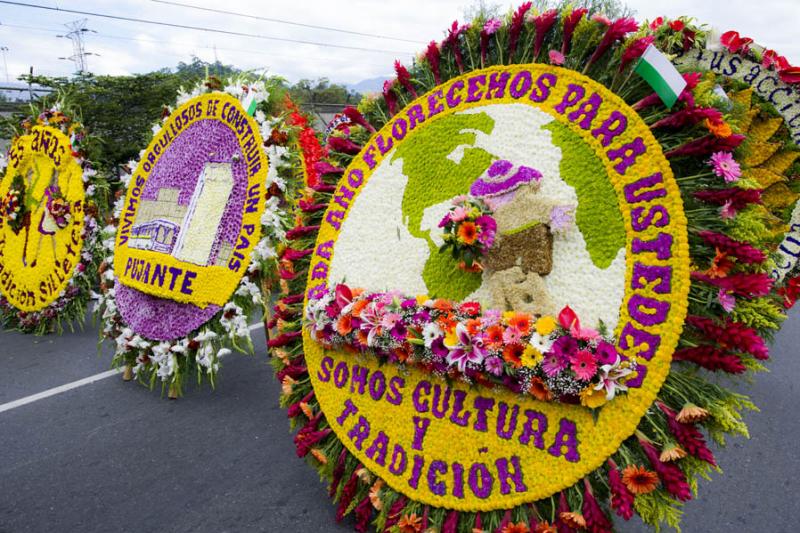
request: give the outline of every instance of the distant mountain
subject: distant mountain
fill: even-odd
[[[349,90],[364,94],[378,92],[382,91],[384,80],[389,79],[389,75],[385,77],[379,77],[362,80],[354,84],[344,84]]]

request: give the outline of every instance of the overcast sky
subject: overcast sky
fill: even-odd
[[[0,3],[0,47],[6,47],[7,73],[12,81],[33,66],[35,73],[47,75],[67,75],[75,70],[72,61],[58,58],[72,55],[71,41],[57,36],[68,32],[63,23],[88,18],[86,27],[95,32],[85,34],[85,50],[96,55],[86,57],[92,73],[117,75],[146,72],[175,65],[196,56],[207,61],[219,60],[246,69],[265,68],[292,81],[304,78],[326,77],[336,82],[354,83],[364,79],[389,76],[394,58],[406,62],[432,39],[441,39],[445,28],[455,19],[463,20],[464,9],[474,3],[470,0],[339,1],[327,0],[265,1],[245,0],[173,0],[178,3],[219,9],[382,37],[332,31],[215,13],[146,0],[22,0],[26,3],[208,28],[276,38],[315,42],[319,45],[223,34],[49,11]],[[795,64],[800,64],[800,0],[674,0],[670,2],[631,0],[626,3],[636,11],[638,19],[651,19],[659,15],[669,16],[690,15],[723,31],[734,29],[763,45],[777,50]],[[0,63],[0,81],[5,81],[5,66]],[[518,4],[495,2],[506,8]],[[336,48],[332,45],[356,48]]]

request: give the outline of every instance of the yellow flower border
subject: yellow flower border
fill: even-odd
[[[26,196],[33,194],[38,200],[39,204],[31,216],[30,227],[15,234],[7,224],[0,224],[0,291],[12,305],[25,313],[43,310],[58,299],[63,290],[67,287],[81,258],[84,240],[85,192],[82,168],[73,155],[70,139],[60,129],[50,126],[35,125],[29,133],[16,138],[9,150],[9,163],[4,176],[0,181],[0,199],[7,194],[15,176],[28,174],[32,167],[45,169],[50,179],[37,181],[35,191],[26,188]],[[51,245],[43,241],[48,237],[38,234],[39,224],[44,215],[46,201],[44,195],[54,172],[58,172],[57,180],[61,191],[67,191],[65,197],[70,206],[70,219],[67,227],[56,230]],[[37,235],[40,239],[37,246],[54,249],[54,253],[38,254],[35,266],[21,266],[26,240],[26,231],[29,248]]]
[[[464,511],[484,511],[507,508],[547,497],[571,485],[601,465],[636,428],[669,373],[671,359],[685,320],[690,282],[688,236],[680,193],[662,149],[641,119],[624,101],[586,76],[561,68],[537,64],[491,67],[452,79],[422,96],[403,109],[374,136],[344,173],[335,194],[351,205],[381,159],[394,123],[418,106],[436,105],[455,85],[463,103],[417,124],[418,129],[447,113],[487,105],[483,97],[467,103],[470,79],[508,72],[511,78],[526,70],[534,81],[549,72],[559,80],[549,88],[553,95],[538,106],[579,134],[604,162],[621,204],[627,234],[626,253],[626,292],[616,333],[622,351],[644,363],[640,342],[647,334],[660,335],[660,342],[647,364],[647,376],[641,387],[603,407],[595,423],[584,407],[542,403],[520,398],[506,391],[485,391],[495,402],[495,410],[504,402],[509,411],[516,405],[520,407],[517,431],[512,440],[491,440],[479,433],[468,439],[446,419],[433,419],[424,435],[424,449],[448,457],[431,475],[431,456],[422,454],[424,472],[398,477],[390,471],[393,448],[399,441],[405,446],[408,465],[404,473],[416,468],[416,456],[412,449],[416,428],[412,418],[420,412],[413,407],[413,385],[426,381],[444,388],[445,383],[414,369],[406,374],[390,364],[379,368],[375,362],[322,349],[304,330],[304,351],[316,396],[334,432],[350,452],[397,491],[419,502]],[[603,118],[616,109],[628,118],[628,128],[611,147],[642,139],[647,152],[633,163],[624,176],[619,176],[600,141],[555,111],[553,103],[561,101],[570,82],[600,95],[604,104]],[[434,484],[447,480],[453,493],[459,474],[463,490],[469,465],[484,461],[494,469],[494,457],[510,459],[503,464],[507,474],[519,463],[527,485],[523,491],[508,479],[502,484],[495,479],[494,494],[487,497],[467,497],[467,488],[460,497],[453,494],[438,495],[430,492],[430,474]],[[526,407],[545,414],[550,424],[542,436],[547,445],[556,444],[557,433],[563,433],[564,420],[575,422],[580,460],[571,462],[531,446],[516,443]],[[659,170],[664,193],[642,205],[662,205],[670,215],[669,223],[660,228],[651,226],[639,232],[633,231],[630,205],[625,203],[625,186],[648,176]],[[328,210],[320,230],[310,268],[306,298],[325,285],[339,229],[348,212],[334,200]],[[624,326],[633,323],[628,306],[633,296],[655,297],[663,287],[661,278],[647,277],[659,267],[671,267],[668,317],[662,324],[649,327],[637,326],[640,335],[637,340]],[[375,381],[387,383],[381,402],[360,394],[358,383],[342,378],[360,371],[356,367],[367,368],[367,381],[382,373]],[[671,257],[658,260],[655,253],[633,254],[633,239],[653,243],[658,236],[667,234],[672,238]],[[465,408],[470,408],[469,395],[481,393],[460,383],[452,385],[452,391],[463,391]],[[519,99],[506,95],[493,98],[488,103],[532,103],[525,97]],[[382,430],[392,431],[387,443],[376,443]],[[634,280],[634,263],[655,268],[638,270]],[[375,461],[385,452],[384,464]],[[457,474],[456,462],[462,463],[461,472]],[[368,430],[361,418],[373,424]],[[345,380],[341,389],[335,385]],[[638,192],[654,190],[644,187]]]
[[[222,306],[227,303],[249,265],[253,248],[259,243],[261,232],[261,219],[264,209],[265,186],[269,162],[263,151],[263,141],[257,121],[246,113],[238,99],[232,95],[216,92],[201,95],[191,99],[176,109],[170,116],[145,150],[128,188],[117,231],[114,262],[114,272],[121,283],[150,295],[205,307],[210,304]],[[255,162],[248,162],[248,181],[241,226],[234,255],[238,260],[234,266],[201,266],[179,260],[165,254],[127,247],[128,233],[138,213],[139,198],[151,173],[162,155],[187,127],[201,120],[217,120],[228,126],[236,136],[244,157],[255,150],[259,156]],[[158,286],[135,278],[136,265],[161,265],[164,270],[179,269],[178,281],[173,283],[165,282]]]

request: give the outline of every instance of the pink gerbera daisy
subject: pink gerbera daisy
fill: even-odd
[[[597,365],[592,353],[586,350],[580,350],[571,358],[571,367],[578,378],[585,381],[589,381],[595,376],[597,369]]]
[[[724,178],[726,182],[735,182],[740,178],[742,174],[740,166],[734,159],[731,153],[725,152],[716,152],[711,157],[710,161],[713,167],[713,170],[716,175]]]

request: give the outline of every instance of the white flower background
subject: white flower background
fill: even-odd
[[[392,162],[393,150],[375,170],[350,209],[336,244],[330,270],[329,283],[343,282],[372,291],[399,289],[409,294],[427,294],[427,289],[421,274],[430,254],[426,241],[410,235],[401,211],[402,200],[408,179],[403,173],[402,159]],[[613,330],[619,320],[619,309],[624,292],[625,270],[625,250],[621,248],[608,269],[597,268],[592,262],[581,231],[574,223],[568,230],[556,234],[554,239],[552,272],[543,279],[557,309],[569,304],[577,313],[585,326],[595,326],[600,319]],[[523,104],[497,104],[470,110],[463,113],[486,112],[496,123],[490,135],[477,130],[475,147],[482,148],[494,156],[539,170],[543,176],[537,198],[558,205],[578,205],[576,191],[560,177],[561,148],[553,144],[550,131],[542,127],[554,119],[542,111]],[[449,201],[426,208],[420,229],[430,230],[431,240],[441,245],[441,229],[436,226],[449,207]],[[469,299],[476,299],[485,305],[490,303],[487,278],[485,273],[482,285]],[[447,157],[458,162],[466,146],[460,145]],[[512,229],[499,227],[498,231]]]

